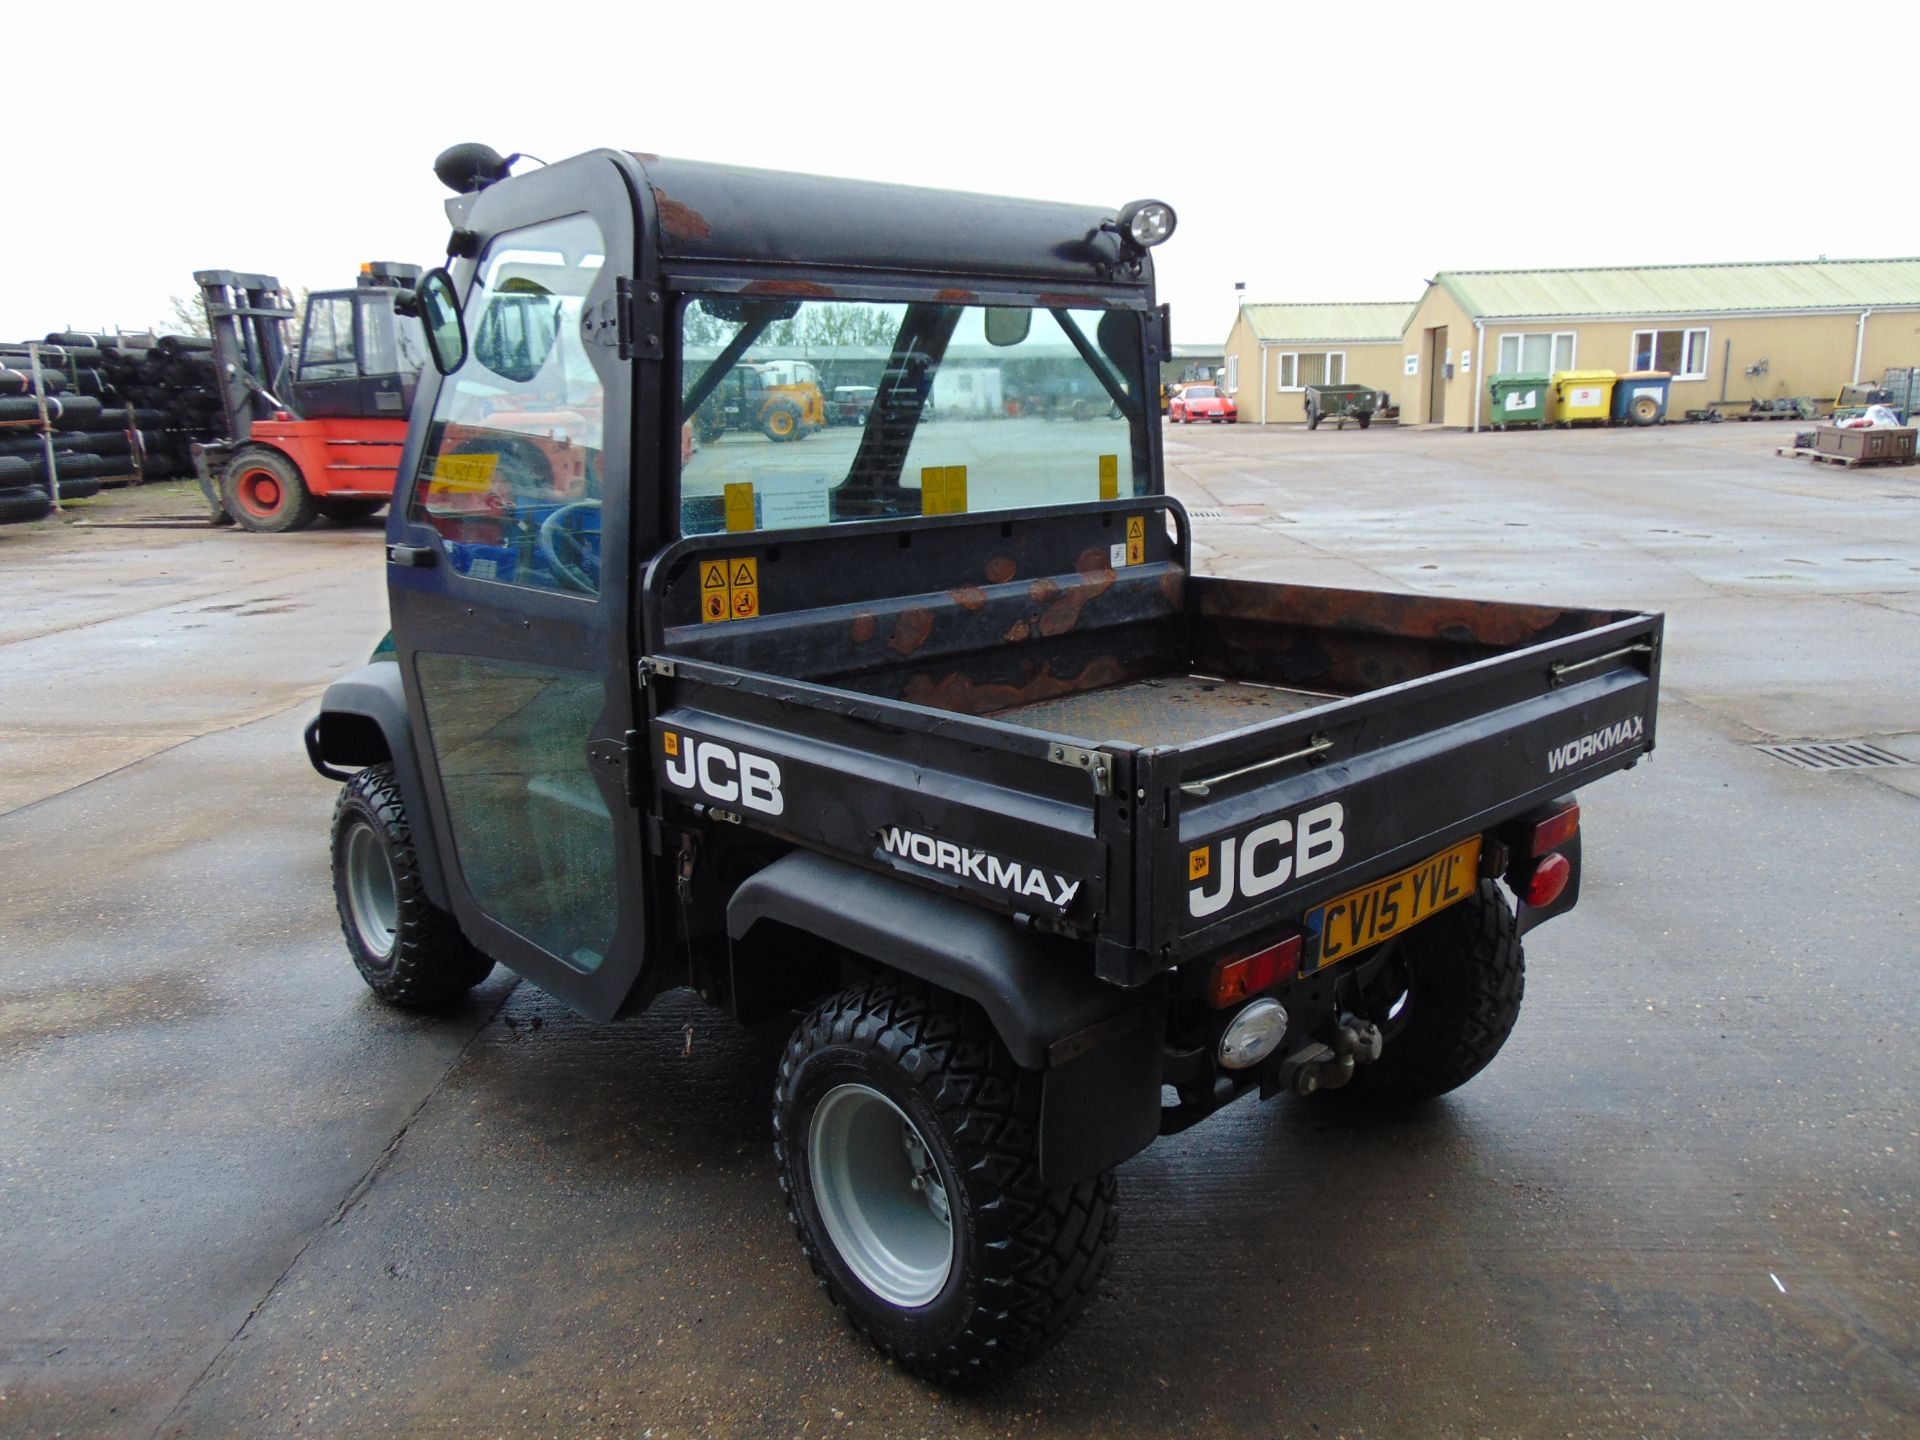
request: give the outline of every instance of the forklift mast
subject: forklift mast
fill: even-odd
[[[288,369],[287,323],[294,317],[290,294],[276,277],[223,270],[195,271],[195,279],[200,287],[212,341],[227,437],[235,442],[249,438],[255,421],[272,419],[276,412],[293,413],[291,405],[275,393]]]

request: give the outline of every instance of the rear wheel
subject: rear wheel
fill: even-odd
[[[258,533],[282,533],[307,528],[320,513],[298,467],[284,454],[261,446],[242,449],[228,464],[223,474],[222,493],[224,508],[242,528]]]
[[[1483,881],[1477,894],[1444,910],[1391,943],[1396,947],[1351,1000],[1354,1012],[1380,1026],[1385,1043],[1379,1060],[1357,1069],[1347,1087],[1324,1093],[1384,1108],[1416,1105],[1463,1085],[1491,1062],[1512,1033],[1524,991],[1524,954],[1513,911],[1491,880]]]
[[[344,784],[333,815],[332,866],[337,909],[349,951],[366,984],[382,999],[402,1008],[423,1009],[451,1003],[487,977],[494,963],[468,944],[453,918],[426,898],[403,801],[390,765],[363,769]]]
[[[1364,412],[1357,416],[1357,422],[1360,428],[1364,430],[1370,426],[1373,416],[1371,412]]]
[[[872,1343],[914,1374],[948,1385],[977,1384],[1007,1374],[1050,1348],[1075,1322],[1107,1269],[1115,1226],[1115,1183],[1110,1171],[1068,1187],[1043,1188],[1038,1165],[1040,1075],[1018,1068],[979,1008],[955,996],[914,982],[883,978],[853,987],[824,1003],[797,1028],[782,1059],[774,1097],[775,1150],[782,1185],[802,1248],[831,1299]]]

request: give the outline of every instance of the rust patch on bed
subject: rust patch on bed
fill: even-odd
[[[977,613],[985,608],[988,602],[986,594],[979,586],[965,585],[948,591],[949,598],[968,612]]]
[[[973,304],[978,298],[976,292],[967,289],[950,287],[938,291],[935,297],[936,301],[944,303]]]
[[[1083,551],[1076,563],[1076,571],[1083,580],[1093,586],[1092,594],[1097,597],[1113,584],[1115,577],[1107,550],[1096,546]]]
[[[1109,308],[1105,300],[1096,296],[1055,293],[1042,293],[1037,298],[1039,305],[1051,309],[1104,309]]]
[[[1005,583],[1013,579],[1017,571],[1016,562],[1010,557],[996,556],[989,559],[985,573],[989,582],[995,584]]]
[[[938,677],[917,673],[907,681],[901,697],[908,702],[956,713],[979,715],[991,714],[1019,706],[1115,684],[1128,678],[1126,668],[1114,657],[1099,657],[1073,676],[1058,676],[1045,664],[1017,683],[977,683],[967,675],[956,673]]]
[[[1186,578],[1185,572],[1177,568],[1171,568],[1163,572],[1158,583],[1163,596],[1177,607],[1183,604]]]
[[[1005,643],[1019,643],[1029,639],[1032,632],[1030,622],[1025,619],[1018,621],[1003,634],[1002,638]]]
[[[1029,598],[1036,604],[1045,605],[1057,598],[1061,592],[1061,587],[1052,577],[1040,577],[1031,582],[1028,587]]]
[[[1286,626],[1290,630],[1354,631],[1500,648],[1519,647],[1604,624],[1617,617],[1607,613],[1506,603],[1494,607],[1465,599],[1216,580],[1208,580],[1197,598],[1201,615],[1213,619],[1254,621]]]
[[[891,638],[888,643],[890,649],[902,655],[911,655],[924,645],[932,632],[935,618],[932,611],[924,608],[915,608],[904,611],[896,620]]]
[[[672,237],[686,241],[704,241],[711,235],[711,226],[698,211],[672,198],[657,186],[651,186],[658,211],[662,229]]]
[[[851,638],[855,644],[865,644],[871,641],[877,632],[877,619],[872,613],[863,611],[855,613],[851,628]]]

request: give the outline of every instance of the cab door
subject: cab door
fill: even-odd
[[[478,257],[460,273],[469,354],[453,375],[422,374],[426,423],[415,422],[387,537],[394,640],[408,691],[426,795],[406,797],[415,817],[424,807],[447,859],[449,900],[466,935],[500,961],[594,1018],[610,1018],[633,991],[645,958],[646,890],[638,815],[627,796],[626,743],[635,726],[636,677],[629,626],[633,365],[595,323],[636,271],[635,224],[628,188],[610,160],[589,156],[540,170],[477,196],[465,226],[478,236]]]

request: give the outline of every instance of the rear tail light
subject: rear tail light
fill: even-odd
[[[1534,908],[1542,908],[1550,905],[1561,896],[1569,881],[1572,871],[1571,864],[1564,855],[1554,853],[1546,856],[1535,865],[1528,880],[1522,897],[1527,905]]]
[[[1578,803],[1568,802],[1562,809],[1531,826],[1529,833],[1529,852],[1532,857],[1538,858],[1558,849],[1579,833],[1580,811]]]
[[[1302,938],[1296,934],[1253,954],[1217,962],[1210,978],[1208,998],[1212,1008],[1224,1009],[1298,974]]]

